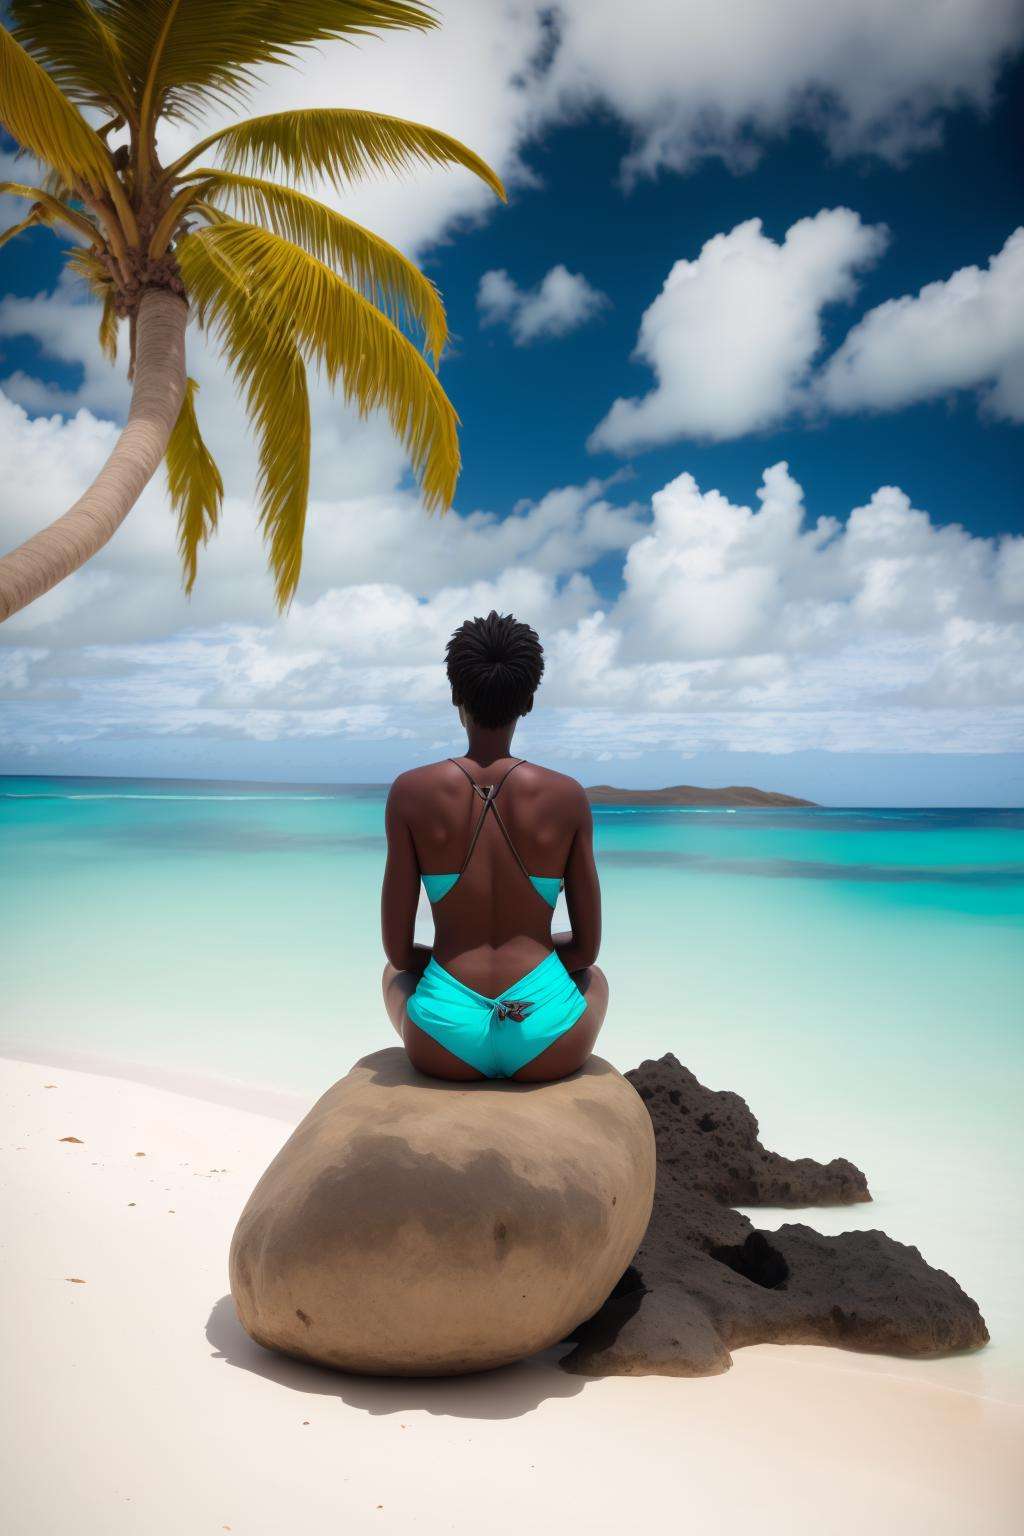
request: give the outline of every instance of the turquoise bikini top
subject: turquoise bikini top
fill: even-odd
[[[456,759],[450,759],[466,777],[475,793],[484,803],[472,835],[466,855],[458,872],[441,874],[420,874],[429,901],[433,905],[439,902],[457,883],[470,861],[488,812],[492,813],[521,871],[541,897],[554,909],[565,880],[558,877],[542,877],[530,875],[516,849],[495,802],[499,790],[511,772],[527,760],[521,758],[509,768],[497,785],[480,785]]]

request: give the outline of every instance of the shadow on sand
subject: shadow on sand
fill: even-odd
[[[516,1418],[535,1410],[546,1399],[575,1397],[587,1384],[586,1378],[568,1375],[558,1369],[557,1361],[572,1345],[557,1346],[517,1364],[490,1371],[457,1377],[435,1378],[369,1377],[340,1372],[266,1350],[248,1337],[238,1321],[230,1294],[215,1302],[206,1325],[206,1336],[218,1359],[300,1393],[337,1397],[352,1407],[376,1416],[419,1409],[435,1415],[480,1420]]]

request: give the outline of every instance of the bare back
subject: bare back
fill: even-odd
[[[478,820],[484,815],[471,860],[452,889],[434,905],[435,930],[434,955],[456,978],[487,996],[496,995],[537,964],[552,950],[551,909],[517,861],[516,852],[530,876],[563,878],[573,937],[596,949],[601,906],[593,857],[590,809],[582,787],[573,778],[508,756],[483,766],[469,759],[446,760],[403,773],[393,784],[387,809],[388,859],[382,901],[386,947],[402,946],[414,923],[421,874],[452,874],[461,870]],[[502,782],[494,803],[514,845],[514,853],[493,814],[483,814],[483,802],[466,778],[467,771],[480,786]]]

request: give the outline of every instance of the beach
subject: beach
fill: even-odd
[[[871,1203],[801,1210],[745,1209],[760,1229],[800,1220],[824,1233],[879,1228],[952,1275],[980,1305],[992,1342],[974,1353],[921,1361],[810,1346],[743,1347],[722,1377],[581,1379],[558,1369],[559,1349],[499,1372],[448,1381],[386,1381],[335,1374],[268,1354],[241,1332],[227,1291],[227,1252],[233,1227],[253,1185],[306,1109],[362,1055],[392,1043],[380,1003],[377,916],[384,794],[374,789],[18,779],[0,792],[0,891],[6,923],[0,978],[7,1004],[0,1053],[7,1369],[3,1478],[14,1534],[372,1529],[379,1523],[420,1531],[616,1530],[645,1525],[842,1536],[865,1529],[998,1536],[1019,1529],[1024,1416],[1021,1201],[1021,920],[1024,915],[1024,820],[1018,812],[595,810],[612,1004],[597,1050],[622,1071],[671,1050],[709,1087],[741,1093],[759,1120],[763,1144],[790,1157],[849,1158],[867,1174]]]
[[[226,1252],[238,1210],[304,1105],[270,1114],[244,1108],[239,1084],[218,1104],[216,1082],[197,1083],[207,1097],[60,1065],[0,1060],[5,1225],[2,1305],[8,1328],[3,1440],[6,1528],[17,1536],[204,1532],[266,1533],[390,1529],[443,1532],[702,1527],[719,1531],[809,1532],[1008,1533],[1019,1530],[1024,1393],[995,1391],[982,1370],[984,1355],[918,1363],[815,1347],[761,1345],[739,1350],[729,1373],[697,1379],[580,1379],[557,1369],[557,1350],[505,1370],[445,1381],[389,1381],[338,1374],[269,1354],[242,1334],[227,1293]]]
[[[354,0],[268,5],[219,0],[10,0],[0,26],[0,432],[0,1536],[676,1536],[1024,1536],[1024,537],[1019,466],[1024,413],[1024,186],[1013,150],[1024,97],[1024,0],[716,6],[705,0]]]

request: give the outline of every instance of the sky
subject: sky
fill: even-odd
[[[313,390],[314,462],[303,577],[289,613],[277,615],[253,509],[254,449],[229,379],[204,336],[190,329],[187,350],[202,428],[225,474],[226,509],[190,600],[183,596],[162,471],[101,555],[0,630],[0,771],[372,782],[462,747],[443,672],[444,641],[463,618],[497,607],[535,625],[546,648],[547,674],[517,749],[591,783],[751,783],[835,804],[1024,804],[1024,175],[1024,4],[1019,0],[838,0],[825,10],[813,0],[636,0],[627,11],[610,0],[448,0],[438,32],[324,46],[291,70],[269,71],[249,101],[252,114],[313,102],[390,110],[453,132],[489,160],[510,188],[507,206],[462,170],[311,190],[400,245],[441,287],[453,336],[440,376],[460,416],[464,467],[452,513],[427,515],[385,421],[359,421],[321,386]],[[98,352],[96,308],[62,275],[61,246],[39,230],[0,249],[0,543],[11,548],[79,496],[111,448],[128,400],[123,363],[112,369]],[[170,156],[193,140],[177,127],[159,145]],[[19,204],[0,196],[0,226],[15,221]]]

